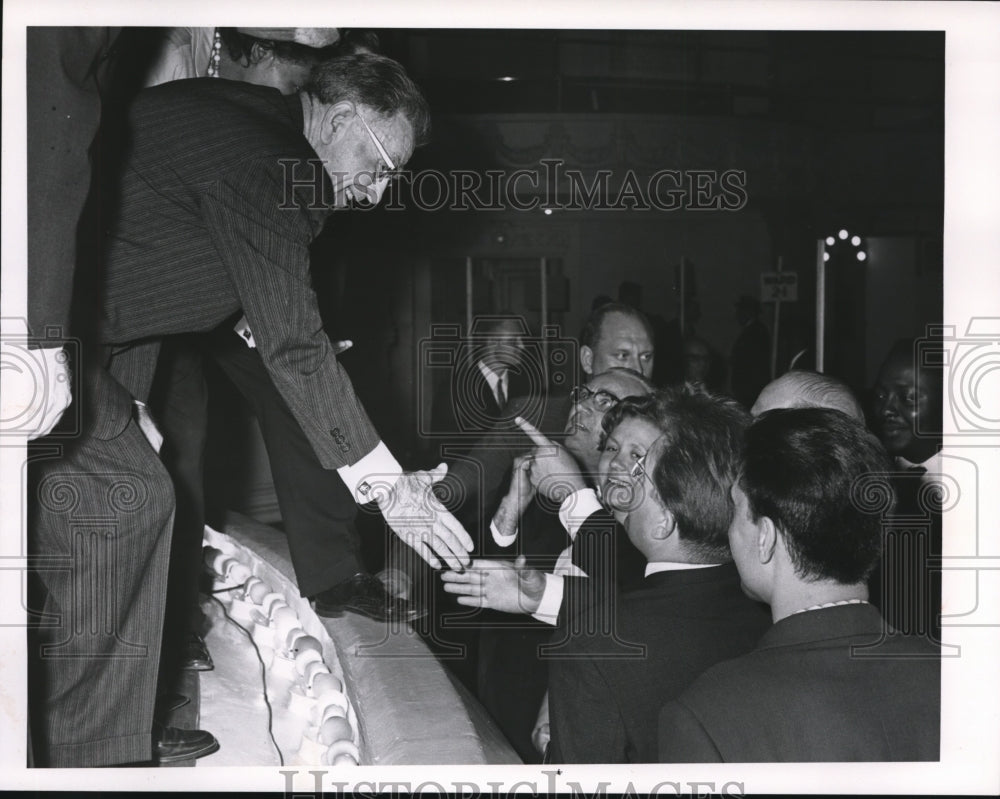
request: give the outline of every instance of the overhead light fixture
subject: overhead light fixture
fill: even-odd
[[[867,253],[861,249],[862,241],[862,237],[858,235],[852,235],[846,228],[839,230],[835,237],[831,235],[826,237],[824,240],[826,247],[833,248],[838,242],[838,240],[847,242],[848,238],[855,251],[855,256],[858,261],[863,262],[867,260]],[[824,261],[829,261],[829,253],[824,248]]]

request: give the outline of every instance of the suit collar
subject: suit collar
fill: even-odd
[[[683,585],[691,585],[714,582],[730,582],[739,585],[739,577],[734,562],[705,568],[662,571],[656,572],[647,576],[634,586],[638,588]]]
[[[884,626],[884,622],[878,610],[868,604],[845,605],[793,614],[776,622],[762,637],[758,645],[759,649],[778,647],[870,634],[874,636],[880,635]]]

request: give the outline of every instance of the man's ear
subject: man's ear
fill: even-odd
[[[327,107],[322,116],[321,133],[321,140],[323,144],[330,144],[345,133],[346,127],[356,115],[355,105],[350,101],[344,100]]]
[[[770,562],[774,556],[777,545],[778,533],[777,529],[772,519],[766,516],[762,516],[758,522],[758,556],[761,563],[765,564]]]
[[[594,354],[592,349],[589,346],[585,345],[580,348],[580,358],[581,366],[584,372],[589,375],[593,373],[593,360]]]
[[[664,516],[663,521],[655,526],[652,533],[652,538],[658,540],[665,540],[671,536],[676,530],[676,519],[669,509],[664,508]]]
[[[257,41],[251,47],[249,59],[251,65],[256,65],[269,59],[273,59],[274,55],[273,48],[263,42]]]

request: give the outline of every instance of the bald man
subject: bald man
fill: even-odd
[[[865,421],[862,407],[848,386],[842,381],[832,376],[810,371],[789,371],[772,381],[763,388],[751,409],[751,414],[756,417],[769,410],[780,408],[818,407],[838,410],[863,423]]]

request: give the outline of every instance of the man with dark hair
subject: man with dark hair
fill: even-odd
[[[844,382],[832,376],[811,371],[801,370],[793,370],[775,379],[764,387],[751,408],[751,414],[756,417],[768,410],[779,408],[806,407],[823,407],[839,410],[864,424],[864,413],[859,402],[850,389]]]
[[[865,482],[880,480],[888,465],[884,448],[858,423],[837,410],[809,408],[771,411],[759,418],[747,432],[742,476],[732,490],[735,511],[728,536],[745,593],[770,604],[773,624],[751,653],[711,668],[676,700],[665,705],[659,723],[659,755],[662,762],[837,761],[935,760],[939,758],[940,666],[938,650],[923,640],[905,635],[883,640],[883,619],[868,602],[867,579],[878,558],[881,540],[881,515],[865,503]]]
[[[599,374],[614,366],[634,369],[648,378],[652,375],[654,360],[654,333],[649,321],[641,311],[629,305],[611,302],[595,308],[586,321],[580,335],[580,361],[583,372],[588,375]]]
[[[606,436],[600,467],[602,496],[646,560],[644,580],[622,591],[612,605],[615,615],[614,634],[620,640],[643,648],[631,657],[610,657],[601,633],[579,631],[549,660],[553,762],[655,762],[657,712],[664,702],[676,696],[709,665],[749,651],[768,624],[766,609],[742,595],[725,536],[732,514],[729,490],[735,478],[747,415],[735,402],[686,388],[664,390],[650,397],[623,401],[605,416]]]

